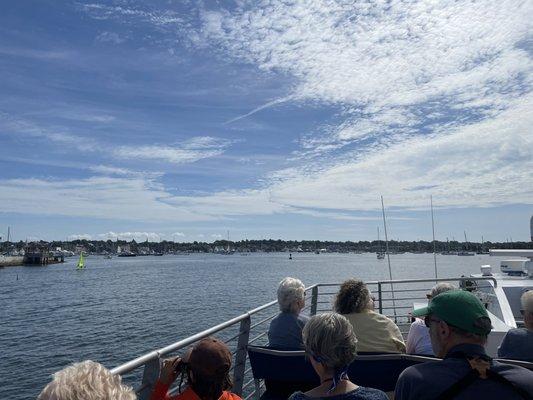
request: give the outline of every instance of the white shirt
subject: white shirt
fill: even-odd
[[[418,318],[411,324],[406,343],[406,352],[409,354],[428,355],[434,356],[429,333],[429,329],[425,325],[424,321]]]

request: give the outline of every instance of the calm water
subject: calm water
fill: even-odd
[[[94,256],[86,259],[87,270],[75,271],[76,259],[72,258],[61,264],[44,267],[15,267],[0,269],[0,399],[34,399],[53,373],[72,362],[87,359],[99,361],[108,367],[113,367],[156,348],[162,347],[274,299],[277,283],[285,276],[299,277],[305,284],[339,282],[349,277],[358,277],[365,280],[389,279],[386,260],[377,260],[375,254],[293,254],[293,260],[288,260],[288,254],[251,254],[247,256],[197,255],[106,259]],[[393,278],[432,278],[434,271],[432,255],[405,254],[392,256]],[[466,257],[438,256],[439,276],[448,277],[478,272],[481,264],[499,265],[499,258],[484,256]]]

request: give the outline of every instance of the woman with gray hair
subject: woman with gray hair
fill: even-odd
[[[434,352],[432,346],[429,333],[429,329],[425,324],[423,319],[418,318],[411,324],[406,342],[406,353],[411,354],[433,356]],[[440,282],[431,289],[430,293],[426,294],[427,299],[429,301],[441,293],[451,290],[457,290],[457,287],[449,283],[444,282]]]
[[[305,286],[299,279],[288,277],[282,280],[279,284],[277,292],[278,302],[281,313],[273,319],[270,324],[268,333],[269,343],[270,347],[281,349],[303,349],[302,330],[309,318],[300,314],[305,305]]]
[[[349,364],[356,358],[357,340],[350,322],[340,314],[334,313],[324,313],[312,317],[303,329],[303,338],[306,352],[313,367],[320,379],[321,385],[305,393],[296,392],[288,400],[303,400],[327,398],[334,395],[337,400],[384,400],[388,399],[385,393],[376,389],[361,387],[351,382],[347,374]]]
[[[365,283],[360,280],[354,279],[349,279],[342,284],[335,300],[334,306],[334,310],[340,314],[344,315],[352,325],[355,333],[358,339],[358,350],[361,352],[370,352],[401,353],[405,352],[405,346],[401,332],[394,322],[387,317],[374,311],[373,300],[369,291]]]
[[[54,374],[53,379],[42,391],[36,400],[133,400],[137,399],[135,392],[129,387],[122,384],[120,375],[112,375],[111,372],[99,363],[88,360],[78,363],[73,364]]]

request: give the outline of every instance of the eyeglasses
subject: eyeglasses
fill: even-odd
[[[424,319],[425,326],[429,328],[432,321],[433,322],[441,322],[443,321],[432,317],[428,315]]]

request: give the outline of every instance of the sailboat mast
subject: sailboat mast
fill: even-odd
[[[435,277],[437,280],[438,276],[437,264],[436,255],[436,249],[435,236],[434,217],[433,208],[432,195],[430,195],[431,215],[432,223],[433,251],[434,261]]]
[[[385,213],[384,209],[384,205],[383,196],[381,195],[382,212],[384,228],[386,247],[386,252],[388,264],[389,274],[390,281],[394,280],[393,279],[392,276],[392,271],[391,267],[389,250],[387,229]],[[392,281],[391,283],[391,293],[393,305],[394,315],[396,319],[396,316],[395,300],[394,287],[392,283]]]

